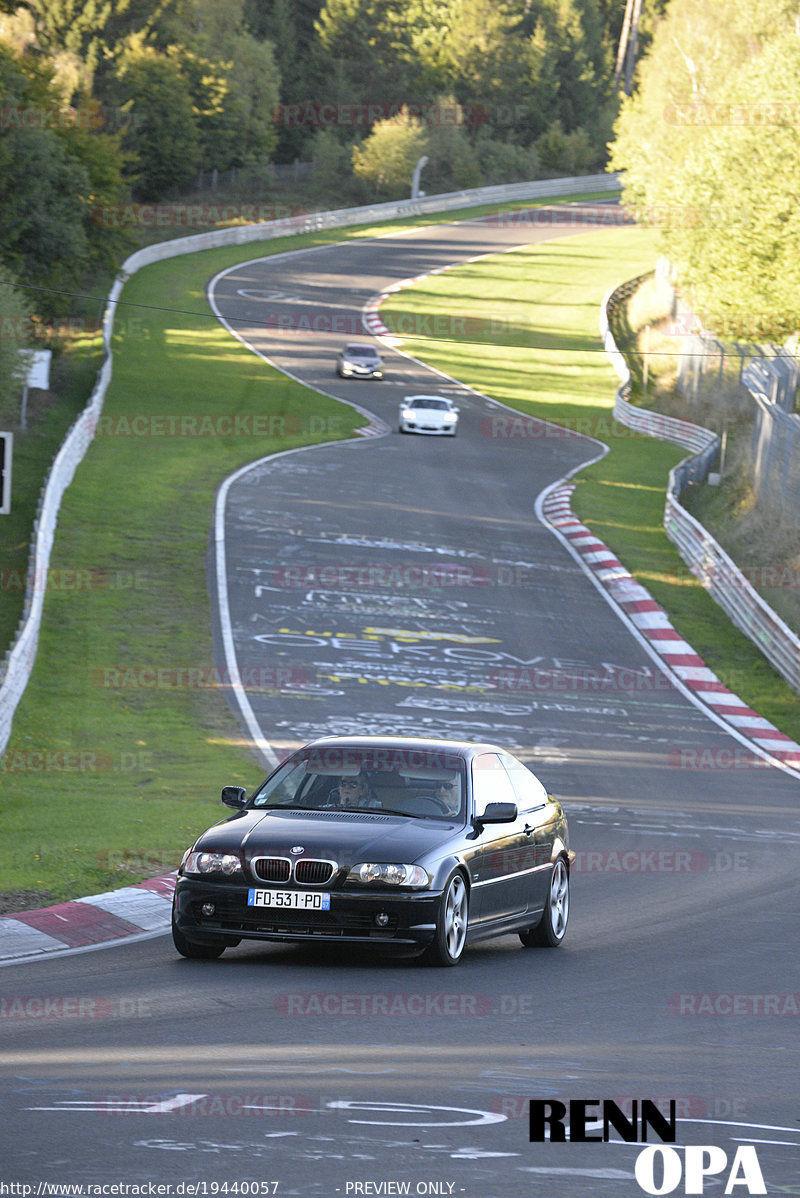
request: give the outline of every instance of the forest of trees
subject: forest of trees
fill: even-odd
[[[57,294],[106,276],[131,247],[125,227],[97,215],[133,201],[160,201],[188,195],[199,171],[240,172],[242,195],[267,200],[276,164],[311,163],[314,179],[303,200],[325,208],[407,194],[414,162],[427,155],[422,187],[431,192],[601,169],[608,160],[625,174],[625,199],[641,211],[660,211],[666,249],[704,310],[724,313],[732,329],[740,313],[749,312],[750,334],[798,325],[798,113],[800,0],[588,0],[0,0],[0,278],[29,287],[45,320],[66,309]],[[8,340],[20,320],[11,287],[0,284],[0,315]],[[754,306],[765,318],[752,328]]]
[[[96,216],[127,201],[157,201],[187,194],[200,171],[252,170],[264,182],[268,163],[312,162],[319,206],[409,194],[408,160],[428,155],[424,186],[429,192],[602,168],[617,106],[612,74],[624,11],[609,0],[237,0],[0,0],[0,266],[25,283],[61,291],[108,270],[125,250],[124,230]],[[58,299],[40,296],[40,309],[58,312]]]

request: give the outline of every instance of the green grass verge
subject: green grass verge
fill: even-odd
[[[0,889],[45,892],[57,898],[86,894],[175,866],[183,848],[217,814],[214,795],[223,781],[252,785],[262,772],[245,746],[222,691],[211,686],[182,687],[176,671],[191,667],[214,681],[206,565],[215,489],[232,470],[265,454],[320,440],[347,436],[364,421],[357,413],[286,378],[239,345],[212,317],[203,295],[207,277],[236,257],[229,251],[215,251],[162,263],[136,275],[125,287],[124,299],[174,310],[149,312],[137,327],[120,320],[119,350],[99,432],[64,499],[55,543],[36,667],[15,718],[11,741],[0,765],[5,831],[0,848]],[[220,418],[232,415],[274,435],[125,435],[125,429],[147,428],[164,415],[192,416],[198,428],[221,429]],[[153,670],[162,670],[160,686],[150,686]]]
[[[608,456],[579,475],[572,505],[578,516],[604,541],[669,614],[677,629],[731,689],[788,735],[800,740],[800,708],[797,698],[749,640],[735,628],[689,572],[661,527],[668,470],[686,454],[676,447],[631,433],[610,418],[617,381],[599,342],[598,327],[600,304],[607,290],[652,268],[656,255],[653,234],[645,230],[623,229],[581,235],[483,259],[432,277],[393,297],[380,310],[386,326],[407,329],[424,315],[452,317],[446,328],[458,329],[459,319],[470,335],[446,340],[404,337],[402,349],[521,412],[594,435],[611,446]]]
[[[23,611],[32,529],[44,480],[69,428],[84,407],[91,392],[102,357],[101,337],[97,335],[77,338],[54,361],[52,370],[53,386],[59,389],[59,399],[39,412],[37,403],[30,403],[26,430],[14,428],[11,513],[0,517],[0,554],[3,558],[0,573],[0,660],[15,636]]]

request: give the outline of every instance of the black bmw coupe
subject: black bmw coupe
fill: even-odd
[[[526,947],[561,945],[568,923],[571,853],[565,813],[530,770],[508,752],[493,745],[406,738],[347,737],[316,740],[286,759],[249,798],[241,787],[224,786],[221,800],[236,812],[206,831],[184,855],[174,895],[173,936],[178,953],[191,958],[214,958],[243,939],[298,942],[319,941],[370,945],[386,952],[424,956],[437,965],[456,966],[469,942],[515,932]]]

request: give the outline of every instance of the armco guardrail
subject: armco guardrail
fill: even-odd
[[[104,360],[88,404],[67,435],[59,453],[54,460],[42,492],[32,538],[34,546],[29,565],[23,614],[15,641],[7,653],[0,676],[0,755],[4,752],[10,735],[13,717],[31,674],[36,656],[50,556],[61,500],[94,435],[112,372],[111,340],[115,310],[126,280],[144,266],[173,257],[208,249],[238,245],[323,229],[337,228],[480,205],[599,191],[617,192],[620,183],[615,175],[605,174],[521,183],[425,197],[421,199],[368,205],[357,208],[290,217],[254,225],[244,225],[154,244],[134,253],[124,263],[110,292],[103,319]]]
[[[687,484],[705,479],[718,452],[719,440],[717,435],[699,426],[638,408],[629,403],[630,373],[610,330],[609,311],[629,297],[641,279],[629,281],[607,295],[602,304],[600,325],[604,346],[621,380],[614,406],[614,418],[631,429],[673,442],[693,451],[670,472],[663,520],[666,533],[698,580],[730,618],[757,646],[772,665],[796,692],[800,694],[800,640],[755,590],[738,567],[700,522],[681,505],[679,498]]]

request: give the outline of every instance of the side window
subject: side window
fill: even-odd
[[[509,754],[502,754],[501,759],[510,777],[515,793],[518,806],[521,811],[529,811],[540,807],[547,803],[548,799],[546,789],[538,779],[520,762]]]
[[[263,784],[253,801],[253,806],[257,807],[290,805],[296,801],[300,790],[307,776],[305,762],[298,763],[289,761]]]
[[[474,815],[477,817],[483,814],[488,803],[499,802],[519,803],[510,779],[497,754],[493,753],[483,753],[474,758],[472,764]]]

